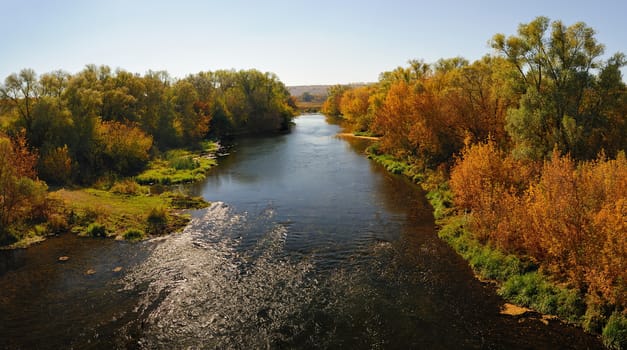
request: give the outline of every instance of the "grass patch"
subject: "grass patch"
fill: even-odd
[[[372,159],[383,166],[389,172],[395,174],[400,174],[405,175],[411,178],[411,167],[408,163],[396,160],[394,157],[385,154],[379,155],[369,152],[368,153],[368,158]]]
[[[201,197],[192,196],[179,192],[165,192],[161,194],[161,196],[167,198],[169,201],[171,208],[178,209],[199,209],[208,207],[210,204]]]
[[[524,262],[519,258],[513,255],[508,255],[484,245],[475,239],[465,225],[468,223],[469,217],[460,215],[458,216],[452,216],[440,221],[441,227],[437,235],[445,241],[468,262],[478,276],[484,279],[488,279],[503,282],[513,277],[535,268],[532,264]]]
[[[451,215],[453,209],[453,193],[448,184],[448,182],[442,181],[434,182],[435,176],[427,176],[421,184],[422,188],[427,192],[426,197],[434,210],[434,217],[437,221]]]
[[[142,240],[146,237],[146,233],[143,230],[133,228],[126,230],[122,235],[122,237],[126,240],[133,241],[137,241]]]
[[[148,232],[149,224],[147,219],[154,208],[163,208],[168,218],[167,224],[162,228],[161,232],[174,232],[185,225],[190,219],[176,213],[170,209],[170,199],[164,196],[155,196],[141,195],[137,196],[120,194],[94,189],[69,190],[63,189],[49,194],[61,201],[69,214],[68,222],[73,227],[72,231],[78,234],[91,236],[88,231],[90,224],[97,222],[107,228],[106,235],[110,237],[118,237],[123,238],[124,233],[131,229],[138,229]]]
[[[111,187],[109,191],[116,194],[129,195],[135,195],[133,196],[142,195],[146,195],[150,193],[150,191],[148,187],[140,185],[135,181],[128,179],[124,180],[116,183]]]
[[[559,287],[549,281],[547,277],[536,271],[519,275],[515,275],[505,281],[499,290],[499,294],[505,298],[517,304],[527,306],[541,313],[555,315],[574,323],[578,323],[581,319],[585,311],[585,304],[579,294],[575,290]]]
[[[448,217],[440,222],[442,226],[437,235],[445,241],[468,262],[475,273],[481,278],[497,281],[500,285],[498,292],[503,298],[515,304],[529,307],[541,313],[554,315],[573,323],[580,323],[586,310],[586,305],[578,290],[561,287],[553,282],[546,276],[539,272],[533,263],[511,254],[506,254],[489,246],[483,244],[474,238],[466,226],[471,217],[467,215],[457,215]]]
[[[160,234],[164,233],[167,227],[169,220],[169,216],[167,211],[164,206],[160,206],[151,209],[147,216],[148,231],[153,234]]]
[[[136,181],[140,184],[145,185],[159,184],[164,185],[172,185],[177,184],[190,183],[203,180],[210,169],[217,164],[216,160],[207,155],[203,156],[198,153],[182,150],[174,150],[167,153],[164,158],[155,160],[150,162],[148,169],[143,172],[136,177]],[[212,145],[204,145],[209,149],[211,149]]]
[[[602,337],[604,345],[610,349],[627,349],[627,318],[625,315],[614,312],[609,318],[607,323],[603,329],[602,333]]]
[[[85,231],[85,235],[90,237],[101,238],[107,237],[107,231],[104,225],[103,225],[99,223],[95,222],[90,224],[89,225]]]

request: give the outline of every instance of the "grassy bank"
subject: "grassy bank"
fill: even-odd
[[[165,192],[159,195],[148,195],[149,189],[142,186],[134,185],[128,183],[116,186],[108,191],[89,188],[85,189],[71,190],[62,189],[51,193],[50,196],[64,205],[60,220],[65,219],[65,223],[61,222],[69,230],[81,236],[88,237],[113,237],[117,239],[140,240],[150,236],[177,231],[187,224],[190,218],[177,209],[184,208],[197,208],[207,206],[206,202],[180,193]],[[121,187],[128,188],[136,187],[140,191],[115,191]]]
[[[47,236],[70,232],[85,237],[105,237],[135,241],[166,233],[178,231],[188,223],[190,217],[182,210],[206,207],[208,203],[199,197],[193,197],[181,190],[163,192],[170,185],[191,183],[205,178],[210,168],[217,164],[213,155],[219,148],[218,143],[208,142],[203,145],[202,151],[172,150],[151,162],[149,168],[134,178],[123,179],[116,182],[105,179],[98,181],[92,188],[60,189],[49,192],[42,211],[41,219],[27,223],[13,232],[13,243],[2,248],[8,249],[29,247],[29,245],[43,241]],[[153,194],[153,186],[158,186],[160,194]]]
[[[166,153],[162,156],[150,162],[148,169],[138,175],[135,179],[139,184],[148,185],[158,184],[165,185],[169,185],[191,183],[202,180],[206,177],[207,173],[213,166],[218,165],[213,155],[220,146],[216,143],[206,143],[202,152],[193,152],[186,150],[173,150]]]
[[[627,345],[627,319],[623,314],[613,313],[609,316],[598,301],[586,300],[580,290],[554,282],[551,277],[543,272],[542,268],[529,259],[511,254],[506,254],[477,240],[469,229],[469,224],[473,214],[458,213],[453,207],[453,192],[448,188],[447,180],[442,174],[429,170],[424,171],[406,162],[399,161],[388,155],[380,155],[370,151],[368,157],[379,163],[392,173],[401,174],[410,178],[427,192],[426,196],[434,209],[434,216],[439,227],[438,236],[446,242],[467,261],[479,279],[493,282],[497,287],[497,293],[509,302],[530,308],[542,314],[558,316],[561,320],[583,327],[586,331],[601,335],[605,345],[612,349],[625,349]]]

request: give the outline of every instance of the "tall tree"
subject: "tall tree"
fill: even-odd
[[[335,85],[328,88],[327,95],[327,99],[324,103],[322,107],[322,111],[325,115],[334,116],[341,116],[340,105],[341,97],[346,90],[348,90],[348,87],[343,85]]]
[[[13,105],[18,110],[22,125],[28,133],[32,126],[32,113],[33,107],[40,95],[40,85],[34,70],[30,69],[22,69],[18,75],[14,73],[8,76],[5,80],[5,84],[0,87],[0,97],[12,101]]]
[[[561,21],[551,21],[545,17],[539,17],[529,23],[519,25],[518,35],[506,37],[502,34],[495,35],[492,40],[492,47],[505,57],[517,68],[521,82],[525,87],[525,94],[519,108],[511,110],[507,118],[507,129],[516,144],[516,153],[520,156],[535,158],[548,156],[555,145],[563,152],[568,152],[579,158],[593,157],[599,148],[585,143],[591,131],[590,127],[599,116],[592,111],[585,98],[594,87],[594,70],[602,65],[598,58],[604,53],[604,46],[596,41],[594,30],[581,22],[566,27]]]
[[[199,105],[199,96],[196,90],[192,84],[185,79],[176,83],[172,88],[174,108],[176,112],[176,119],[180,128],[183,143],[187,145],[195,145],[205,137],[209,129],[210,116],[207,114],[207,110]]]
[[[35,168],[37,156],[30,151],[23,133],[13,140],[0,133],[0,242],[6,243],[10,237],[9,230],[16,222],[30,217],[33,208],[39,205],[45,200],[46,190],[46,185],[37,179]]]

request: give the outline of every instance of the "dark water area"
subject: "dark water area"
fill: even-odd
[[[62,236],[25,250],[0,251],[0,348],[15,349],[46,348],[227,349],[290,348],[409,349],[601,349],[600,341],[578,329],[552,320],[548,325],[535,318],[518,318],[499,314],[503,302],[492,287],[476,280],[466,263],[437,237],[433,216],[421,190],[403,178],[389,174],[362,154],[369,141],[335,137],[341,128],[327,122],[322,115],[299,116],[292,134],[239,140],[205,182],[192,189],[213,203],[210,208],[193,212],[194,219],[183,232],[137,244]],[[58,262],[58,256],[70,256],[70,261]]]

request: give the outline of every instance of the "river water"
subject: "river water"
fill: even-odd
[[[213,203],[209,208],[193,212],[193,221],[180,233],[136,244],[94,239],[79,239],[68,234],[25,250],[0,252],[0,347],[10,349],[48,348],[107,349],[113,348],[168,349],[350,348],[359,349],[510,349],[601,348],[598,340],[576,328],[552,321],[547,325],[536,318],[518,318],[498,313],[503,303],[492,286],[477,281],[465,262],[437,237],[431,210],[420,189],[401,177],[390,174],[364,157],[363,151],[369,141],[338,138],[339,126],[328,123],[322,115],[299,116],[293,131],[287,135],[239,140],[206,181],[193,189]],[[70,256],[67,262],[57,262],[58,256]]]

